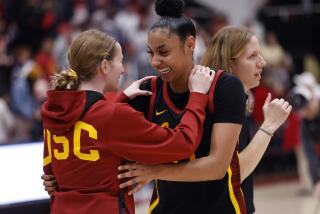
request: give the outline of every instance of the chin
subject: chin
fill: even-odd
[[[251,89],[258,87],[260,85],[260,81],[258,82],[257,83],[252,85],[250,88]]]

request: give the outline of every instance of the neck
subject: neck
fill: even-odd
[[[185,92],[189,90],[188,85],[189,76],[194,66],[194,64],[193,62],[189,64],[186,69],[186,72],[181,75],[180,77],[175,80],[170,82],[170,86],[173,92],[177,93],[181,93]]]
[[[95,76],[97,77],[95,77],[91,80],[86,82],[82,82],[79,88],[81,90],[88,90],[95,91],[99,92],[103,94],[104,92],[104,84],[99,77],[97,78],[98,75]]]

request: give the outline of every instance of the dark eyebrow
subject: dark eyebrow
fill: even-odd
[[[161,49],[165,47],[167,45],[165,44],[161,44],[163,45],[159,45],[159,46],[155,48],[157,49]],[[148,50],[152,50],[151,49],[148,45],[147,48]]]
[[[167,45],[163,44],[161,46],[160,44],[157,48],[156,46],[156,49],[161,49],[165,47]]]

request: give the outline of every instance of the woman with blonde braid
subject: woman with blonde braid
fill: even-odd
[[[119,43],[109,36],[97,30],[90,30],[81,33],[72,43],[68,51],[68,59],[70,68],[55,75],[52,82],[54,89],[48,92],[48,98],[44,103],[41,110],[44,130],[44,173],[54,176],[59,187],[51,199],[51,213],[55,214],[68,213],[86,214],[115,213],[134,213],[133,197],[123,193],[119,186],[119,182],[116,177],[118,172],[117,167],[126,160],[132,160],[147,164],[155,164],[164,163],[188,157],[194,152],[200,142],[208,99],[207,93],[210,87],[214,74],[208,69],[198,66],[191,72],[188,78],[188,86],[191,92],[186,109],[179,124],[175,129],[163,128],[146,120],[142,113],[136,111],[127,104],[112,102],[105,98],[103,93],[117,89],[120,76],[124,71],[122,63],[122,52]],[[149,78],[145,78],[136,82],[121,94],[119,101],[148,93],[138,89],[140,83]]]

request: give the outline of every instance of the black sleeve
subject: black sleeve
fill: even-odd
[[[215,89],[213,102],[214,104],[214,111],[212,115],[213,119],[213,123],[233,123],[242,124],[245,116],[246,104],[246,99],[244,89],[242,83],[238,78],[233,75],[224,72],[217,81],[217,84]]]
[[[145,117],[147,118],[149,107],[150,100],[151,96],[137,96],[137,97],[131,100],[129,100],[128,104],[134,108],[137,111],[144,113]],[[151,91],[151,80],[149,79],[141,84],[140,87],[141,90],[146,90]]]

